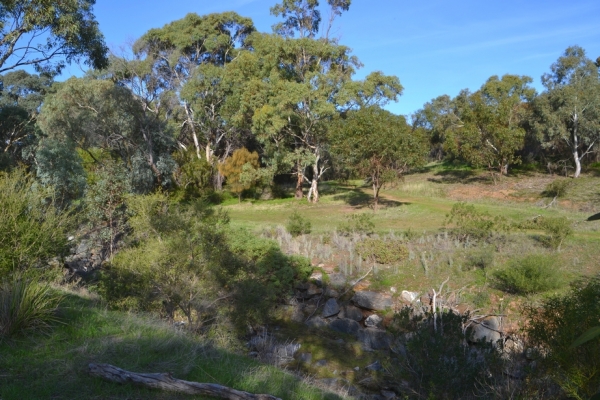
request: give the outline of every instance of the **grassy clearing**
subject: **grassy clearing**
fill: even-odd
[[[396,289],[398,293],[403,289],[425,293],[438,286],[446,277],[450,277],[449,291],[455,291],[459,301],[468,303],[471,309],[484,305],[487,310],[498,312],[512,306],[512,313],[519,314],[519,305],[526,301],[536,301],[567,290],[568,283],[580,277],[591,276],[600,273],[600,246],[600,218],[588,220],[592,214],[600,211],[600,177],[591,174],[570,183],[563,198],[551,207],[546,207],[550,201],[543,193],[547,186],[558,178],[528,171],[504,178],[494,184],[487,173],[466,168],[452,169],[444,165],[434,164],[425,168],[423,172],[407,176],[402,183],[382,191],[382,207],[375,213],[369,206],[371,189],[357,181],[344,185],[331,185],[329,192],[325,190],[321,203],[314,205],[291,199],[226,206],[234,225],[243,226],[259,234],[266,234],[277,239],[285,252],[302,254],[312,259],[313,263],[322,263],[330,270],[339,271],[355,277],[361,276],[373,267],[371,274],[365,279],[364,286],[385,291]],[[542,228],[514,229],[487,244],[477,241],[462,243],[444,233],[442,227],[453,205],[459,201],[468,201],[478,211],[505,218],[509,223],[518,224],[540,217],[549,218],[566,217],[571,224],[574,233],[565,240],[558,252],[548,248]],[[515,259],[531,253],[546,254],[556,260],[556,268],[559,274],[556,287],[526,297],[501,291],[492,285],[494,274],[515,263]],[[390,265],[377,265],[361,259],[356,249],[361,237],[341,237],[334,231],[354,213],[368,213],[372,215],[376,234],[385,240],[400,238],[406,242],[410,254],[406,260]],[[294,209],[311,222],[313,234],[290,239],[278,225],[283,225]],[[472,260],[482,251],[493,253],[492,261],[482,267]]]
[[[340,399],[337,395],[323,393],[292,375],[273,367],[262,365],[251,359],[231,353],[213,345],[209,345],[207,340],[200,340],[149,317],[108,311],[94,301],[70,293],[65,298],[60,316],[64,323],[56,326],[50,335],[0,343],[0,398],[4,400],[15,399],[148,399],[176,399],[182,396],[163,392],[105,382],[87,375],[86,371],[88,363],[109,363],[135,372],[172,372],[174,377],[193,381],[218,383],[239,389],[257,393],[269,393],[287,399]]]

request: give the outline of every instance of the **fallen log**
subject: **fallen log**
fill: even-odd
[[[141,386],[170,391],[188,394],[211,396],[231,400],[282,400],[274,396],[266,394],[253,394],[248,392],[236,390],[222,385],[210,383],[200,383],[176,379],[169,373],[138,373],[127,371],[117,367],[107,364],[92,364],[89,364],[89,373],[93,376],[99,377],[111,382],[124,383],[130,383]]]

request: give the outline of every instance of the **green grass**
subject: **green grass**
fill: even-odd
[[[218,383],[238,389],[256,393],[268,393],[287,399],[338,399],[336,395],[323,393],[290,374],[270,366],[262,365],[247,357],[235,354],[187,334],[149,317],[106,310],[93,301],[70,293],[65,299],[60,316],[64,323],[56,326],[51,335],[33,337],[0,343],[0,396],[1,400],[20,399],[178,399],[180,395],[106,382],[88,375],[86,371],[88,363],[109,363],[124,369],[137,372],[172,372],[174,377],[192,381]]]

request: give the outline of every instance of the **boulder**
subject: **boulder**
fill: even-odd
[[[340,308],[336,299],[332,298],[331,298],[325,303],[322,315],[325,319],[326,318],[336,315],[340,312]]]
[[[354,306],[350,305],[348,305],[343,308],[342,314],[341,312],[340,317],[347,318],[354,320],[358,322],[362,321],[363,317],[362,311],[358,308]]]
[[[472,332],[470,337],[470,341],[476,343],[482,341],[495,343],[501,338],[500,327],[500,322],[498,318],[494,316],[489,316],[478,322],[474,322],[472,326]]]
[[[372,314],[365,319],[365,326],[370,327],[376,327],[380,325],[382,323],[383,319],[379,316],[376,314]]]
[[[361,329],[359,323],[351,319],[345,318],[341,318],[333,321],[328,326],[335,331],[342,333],[356,336]]]
[[[358,333],[358,339],[361,343],[364,350],[374,350],[389,349],[392,343],[393,338],[392,334],[382,329],[367,328],[365,329],[361,329]]]
[[[327,326],[327,322],[322,318],[318,317],[313,317],[305,323],[308,326],[312,328],[321,328]]]
[[[403,290],[400,297],[401,297],[402,301],[406,302],[407,303],[411,303],[418,299],[419,299],[418,294],[417,292],[412,292],[404,290]]]
[[[369,291],[360,291],[356,292],[352,298],[353,303],[362,308],[371,310],[382,311],[392,307],[393,303],[391,296],[381,294],[381,293]]]
[[[319,272],[313,272],[309,278],[309,281],[313,282],[315,284],[320,287],[323,285],[323,273]]]

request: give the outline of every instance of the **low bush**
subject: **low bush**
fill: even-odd
[[[543,197],[554,197],[559,198],[564,196],[572,182],[570,179],[557,179],[547,185],[542,193]]]
[[[63,296],[53,291],[48,284],[39,282],[19,276],[3,282],[0,286],[0,339],[30,333],[45,333],[51,328],[52,324],[58,321],[55,312]]]
[[[337,227],[337,232],[345,236],[348,236],[355,233],[359,234],[363,234],[370,235],[374,233],[375,225],[373,221],[373,214],[362,213],[360,214],[353,214],[347,217],[345,222],[341,224]]]
[[[400,240],[385,240],[378,238],[366,238],[357,244],[356,249],[357,251],[365,261],[374,261],[378,263],[387,265],[400,263],[401,262],[408,258],[408,249],[404,243]]]
[[[600,313],[600,276],[597,277],[576,282],[569,293],[565,295],[553,297],[544,301],[541,307],[531,305],[525,308],[525,316],[529,322],[525,329],[531,345],[540,349],[539,367],[535,371],[541,376],[550,376],[554,382],[560,386],[566,397],[577,399],[589,399],[600,391],[600,337],[595,337],[575,347],[574,340],[593,327],[598,325]]]
[[[450,232],[456,236],[460,241],[477,240],[487,240],[491,238],[495,232],[507,232],[511,228],[506,219],[500,216],[492,217],[489,213],[476,210],[475,206],[462,202],[454,204],[450,212],[446,217],[444,225],[450,227]]]
[[[530,294],[539,293],[559,288],[562,284],[561,274],[556,267],[555,259],[552,255],[538,254],[530,254],[526,256],[511,260],[507,267],[494,273],[495,283],[498,288],[506,292],[525,295]]]
[[[393,324],[405,334],[400,335],[399,351],[403,354],[392,362],[388,370],[397,381],[403,381],[404,398],[427,399],[473,399],[481,397],[476,394],[479,388],[492,386],[493,375],[500,370],[501,361],[499,352],[494,349],[491,343],[480,343],[477,348],[470,348],[466,343],[462,327],[469,319],[468,315],[459,315],[450,311],[438,314],[437,331],[433,326],[433,316],[429,314],[418,316],[411,316],[410,309],[406,308],[394,316]]]
[[[483,270],[488,269],[493,266],[495,255],[495,249],[489,245],[485,246],[479,247],[467,253],[466,258],[466,264],[468,267],[481,269]]]
[[[296,210],[294,210],[287,220],[286,228],[291,235],[295,237],[304,234],[309,234],[311,231],[311,223],[305,218]]]

